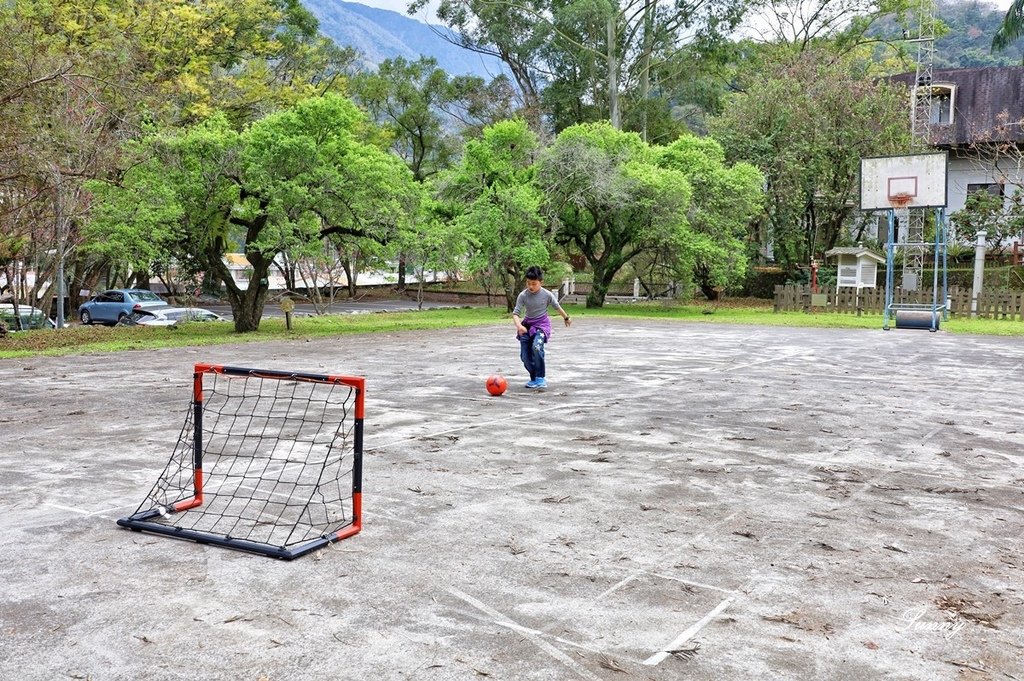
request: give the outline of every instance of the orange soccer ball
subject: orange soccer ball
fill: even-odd
[[[486,388],[489,394],[493,396],[498,396],[503,394],[507,388],[507,381],[503,376],[497,375],[490,375],[486,382]]]

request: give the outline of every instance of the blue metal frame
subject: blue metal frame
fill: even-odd
[[[930,331],[937,331],[939,324],[939,314],[941,310],[943,322],[948,320],[948,277],[947,242],[948,218],[944,208],[935,208],[935,237],[933,247],[933,287],[931,304],[921,303],[894,303],[894,278],[896,245],[895,240],[895,209],[888,210],[885,306],[883,320],[883,330],[890,330],[890,320],[895,318],[897,310],[927,311],[931,313]],[[941,259],[942,275],[941,300],[939,296],[939,263]]]

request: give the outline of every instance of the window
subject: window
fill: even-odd
[[[105,295],[104,302],[114,302],[119,303],[124,302],[124,297],[123,293],[113,291]]]
[[[134,291],[132,294],[133,298],[138,301],[160,301],[162,300],[159,296],[154,293],[150,291]]]
[[[949,125],[953,123],[954,111],[954,86],[948,85],[933,84],[931,87],[931,97],[929,113],[929,123],[939,125]]]
[[[976,184],[967,184],[967,196],[981,192],[986,192],[995,197],[1004,197],[1004,185],[1000,183],[980,183]]]

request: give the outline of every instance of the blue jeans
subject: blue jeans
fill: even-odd
[[[529,334],[520,337],[521,351],[521,359],[530,376],[531,381],[540,378],[545,378],[546,373],[545,368],[545,337],[543,332],[539,331],[531,337]]]

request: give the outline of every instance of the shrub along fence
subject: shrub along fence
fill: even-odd
[[[885,288],[855,289],[832,289],[813,295],[809,285],[777,285],[775,289],[774,312],[788,311],[851,313],[858,314],[865,312],[883,314],[885,305]],[[1024,291],[1004,290],[983,290],[979,296],[977,308],[977,317],[1024,321]],[[952,315],[971,316],[971,289],[953,286],[948,289],[949,310]],[[932,290],[906,291],[897,287],[893,293],[895,303],[931,304],[932,300]]]

